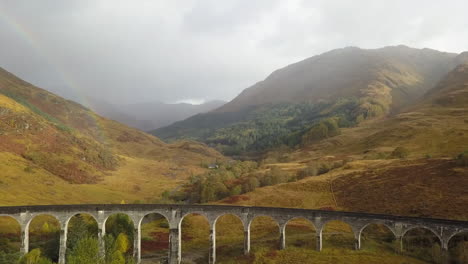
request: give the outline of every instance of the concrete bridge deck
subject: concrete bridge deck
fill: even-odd
[[[350,225],[355,237],[355,249],[359,250],[361,246],[361,233],[369,224],[381,224],[388,227],[400,243],[407,232],[415,228],[423,228],[429,230],[439,239],[443,253],[446,257],[448,253],[448,243],[453,236],[468,231],[468,221],[461,221],[441,219],[410,217],[363,213],[268,207],[254,207],[211,205],[170,205],[148,204],[87,204],[85,205],[48,205],[26,206],[0,207],[0,216],[7,216],[15,219],[21,227],[22,244],[21,249],[23,255],[29,251],[29,226],[34,217],[41,215],[50,215],[56,218],[61,227],[60,237],[59,264],[65,264],[68,224],[71,218],[78,214],[88,214],[96,220],[99,229],[98,238],[100,242],[101,254],[104,254],[104,245],[103,238],[106,232],[105,228],[107,219],[114,214],[120,213],[128,215],[133,222],[135,230],[134,249],[133,253],[137,263],[141,263],[141,223],[145,216],[155,213],[163,216],[169,222],[169,263],[181,263],[181,224],[184,217],[189,214],[199,214],[205,216],[210,226],[210,239],[211,243],[209,260],[211,264],[216,262],[216,221],[220,216],[228,214],[237,216],[243,224],[244,230],[244,254],[250,254],[250,226],[254,218],[260,216],[268,216],[276,221],[280,230],[279,244],[280,249],[286,248],[286,224],[293,218],[303,218],[309,220],[316,231],[316,250],[320,251],[322,247],[322,234],[324,226],[330,221],[338,220]]]

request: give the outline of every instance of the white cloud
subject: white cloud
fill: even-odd
[[[184,99],[175,101],[174,104],[185,103],[187,104],[198,105],[204,104],[206,101],[205,99],[197,98],[190,98],[188,99]]]

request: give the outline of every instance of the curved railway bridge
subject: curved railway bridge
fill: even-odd
[[[286,226],[289,221],[296,218],[308,219],[316,230],[316,250],[321,251],[322,247],[322,232],[326,223],[336,220],[344,222],[351,226],[355,239],[355,249],[359,250],[361,246],[361,233],[369,224],[382,224],[389,228],[401,245],[402,239],[408,231],[417,228],[423,228],[432,232],[439,240],[444,255],[448,256],[448,244],[452,237],[463,232],[468,232],[468,221],[461,221],[427,218],[407,217],[377,214],[334,211],[265,207],[253,207],[210,205],[170,205],[148,204],[90,204],[88,205],[49,205],[0,207],[0,216],[7,216],[16,220],[21,228],[21,252],[25,255],[29,250],[29,227],[32,220],[39,215],[49,215],[55,217],[61,226],[59,256],[59,264],[65,264],[68,224],[72,217],[79,214],[87,214],[93,217],[98,225],[98,237],[100,242],[101,254],[104,254],[104,243],[103,238],[106,232],[105,228],[107,219],[112,215],[120,213],[128,215],[134,224],[135,234],[133,253],[137,263],[141,263],[141,224],[144,217],[150,214],[158,214],[164,217],[169,224],[169,251],[168,255],[169,263],[181,263],[181,224],[184,217],[190,214],[197,214],[205,216],[210,226],[210,252],[209,257],[210,263],[216,263],[216,222],[220,216],[228,214],[237,216],[242,222],[244,229],[244,253],[248,254],[250,250],[250,227],[253,219],[259,216],[268,216],[275,220],[279,227],[280,234],[279,241],[280,249],[284,249],[286,245]]]

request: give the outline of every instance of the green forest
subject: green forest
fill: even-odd
[[[332,102],[310,103],[306,102],[300,103],[291,103],[269,104],[249,108],[238,112],[213,113],[200,114],[183,121],[167,127],[152,132],[157,136],[168,141],[178,140],[184,138],[202,141],[215,148],[227,155],[238,155],[249,153],[262,152],[283,145],[292,147],[317,141],[340,134],[340,128],[353,126],[366,119],[380,116],[388,112],[388,108],[381,101],[367,97],[363,98],[342,98]]]

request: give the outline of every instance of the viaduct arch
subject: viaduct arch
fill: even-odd
[[[316,230],[316,250],[321,251],[322,247],[322,231],[327,222],[338,220],[350,225],[353,231],[355,239],[355,249],[359,251],[361,244],[361,233],[369,224],[381,224],[387,226],[401,244],[403,237],[409,230],[422,227],[431,231],[439,238],[444,256],[448,256],[448,245],[451,238],[458,234],[468,231],[468,221],[462,221],[427,218],[407,217],[377,214],[301,209],[266,207],[251,207],[215,205],[175,205],[143,204],[91,204],[89,205],[55,205],[0,207],[0,216],[8,216],[14,218],[19,224],[21,228],[21,254],[29,252],[29,224],[35,216],[45,214],[53,216],[59,221],[61,229],[60,235],[59,264],[65,264],[67,237],[67,229],[70,219],[77,214],[87,214],[93,217],[98,223],[98,236],[101,254],[104,254],[104,246],[105,224],[109,216],[119,213],[128,215],[133,222],[135,234],[133,255],[137,263],[141,263],[141,221],[148,214],[158,214],[166,218],[169,224],[169,251],[168,258],[170,264],[179,264],[181,260],[181,223],[184,217],[189,214],[199,214],[205,216],[210,226],[210,263],[216,263],[216,220],[224,214],[231,214],[237,216],[242,222],[244,229],[244,253],[248,254],[250,250],[250,224],[256,216],[268,216],[277,222],[280,232],[279,244],[281,249],[286,248],[286,223],[295,218],[302,218],[310,221]]]

